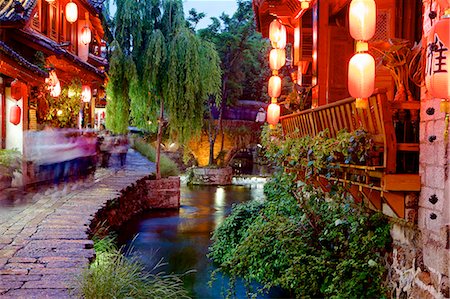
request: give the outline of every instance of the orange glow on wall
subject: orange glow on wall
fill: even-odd
[[[91,101],[91,89],[89,85],[83,85],[82,87],[82,91],[81,95],[82,99],[83,102],[88,103]]]
[[[66,18],[69,23],[73,23],[77,21],[78,17],[78,9],[77,5],[74,2],[70,1],[72,2],[67,3],[65,9]]]
[[[350,33],[352,37],[356,40],[362,40],[366,41],[371,39],[375,33],[376,23],[376,5],[374,0],[352,0],[349,10],[349,21]]]
[[[268,93],[271,98],[278,98],[281,94],[281,78],[278,76],[271,76],[271,77],[269,80],[268,89]]]
[[[80,38],[82,43],[86,45],[90,43],[91,41],[91,31],[89,27],[88,26],[84,26],[81,31],[81,35]]]
[[[272,49],[269,56],[270,68],[273,70],[278,70],[285,65],[286,59],[286,54],[284,49]]]
[[[348,75],[348,86],[349,92],[352,97],[359,98],[367,98],[371,96],[374,90],[375,74],[375,63],[374,59],[370,54],[366,53],[356,53],[350,60],[349,64]]]
[[[450,77],[448,72],[450,71],[448,59],[450,54],[449,50],[450,44],[450,32],[449,28],[450,24],[450,15],[446,14],[438,21],[430,31],[427,41],[427,51],[426,58],[427,62],[426,67],[426,73],[425,82],[428,90],[433,98],[450,99],[450,85],[449,83]]]
[[[278,124],[280,115],[280,107],[279,105],[275,103],[271,103],[268,107],[267,114],[267,122],[272,125],[274,125]]]

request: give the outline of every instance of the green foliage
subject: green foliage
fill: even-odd
[[[265,187],[267,199],[264,203],[247,203],[236,206],[229,217],[215,230],[209,256],[219,266],[218,270],[230,275],[232,281],[241,276],[248,285],[254,280],[262,284],[262,290],[277,286],[287,289],[298,298],[309,297],[354,298],[378,298],[386,296],[386,289],[383,280],[386,274],[384,263],[384,256],[391,242],[390,227],[385,216],[378,212],[374,212],[354,203],[342,189],[327,195],[310,187],[297,185],[293,175],[282,173],[275,176]]]
[[[266,149],[266,157],[277,165],[297,169],[302,168],[307,170],[306,175],[327,173],[329,175],[342,164],[365,164],[374,148],[372,139],[366,131],[359,129],[349,133],[345,129],[338,132],[335,138],[330,137],[328,129],[322,131],[315,136],[306,136],[299,138],[283,135],[280,124],[276,128],[272,129],[268,126],[263,127],[262,140],[262,144]]]
[[[16,172],[21,172],[22,160],[22,155],[18,150],[14,149],[0,149],[0,175],[3,176],[13,177],[15,171]]]
[[[136,75],[135,65],[132,59],[124,54],[118,42],[114,41],[111,45],[113,49],[112,55],[110,58],[109,81],[106,90],[108,104],[106,107],[107,111],[106,116],[106,127],[114,133],[117,134],[124,134],[127,132],[129,124],[129,98],[128,96],[130,83]]]
[[[81,107],[81,92],[82,86],[80,80],[72,80],[72,82],[67,86],[62,87],[59,97],[55,98],[51,97],[48,93],[45,97],[45,103],[47,107],[44,109],[46,113],[43,120],[52,124],[52,126],[63,128],[76,127],[78,121],[78,117]]]
[[[175,176],[179,174],[178,168],[175,162],[168,157],[162,153],[160,162],[161,172],[161,176],[164,177]],[[143,155],[150,161],[155,162],[156,152],[155,148],[148,143],[141,139],[136,139],[134,143],[134,148]]]
[[[94,245],[96,252],[96,260],[89,268],[85,270],[78,282],[79,293],[80,298],[152,298],[189,298],[186,291],[183,287],[183,283],[179,275],[168,275],[157,271],[161,264],[158,264],[148,273],[136,257],[126,257],[115,245],[115,239],[108,237],[101,240],[97,240]]]

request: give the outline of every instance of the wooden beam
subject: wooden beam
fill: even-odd
[[[405,197],[403,192],[383,192],[383,197],[389,206],[399,218],[404,218],[405,216]]]
[[[376,209],[381,211],[382,207],[382,203],[381,192],[376,190],[371,189],[366,187],[362,187],[361,190],[361,192],[367,201],[368,200]]]
[[[419,143],[398,143],[397,146],[397,151],[415,152],[419,152]]]
[[[330,16],[332,16],[337,13],[347,5],[350,1],[351,0],[335,0],[330,3],[330,13],[329,11]]]
[[[421,187],[420,174],[384,174],[382,185],[384,190],[389,191],[420,191]]]

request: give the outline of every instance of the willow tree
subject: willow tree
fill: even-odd
[[[119,64],[126,73],[122,77],[120,72],[113,73],[127,85],[120,90],[129,97],[131,122],[139,128],[154,130],[158,124],[157,153],[157,178],[160,178],[159,164],[161,139],[165,120],[167,117],[169,130],[181,143],[185,143],[192,137],[200,133],[204,116],[204,105],[210,97],[215,97],[220,94],[221,84],[220,61],[213,45],[203,41],[187,28],[180,0],[168,0],[161,3],[157,0],[147,1],[123,0],[116,0],[117,12],[115,19],[115,34],[117,43],[126,49],[121,53],[127,58],[128,65]]]

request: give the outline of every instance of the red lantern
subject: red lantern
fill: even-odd
[[[352,37],[356,40],[366,41],[371,39],[375,33],[376,23],[376,5],[374,0],[352,0],[349,10],[349,21],[350,33]]]
[[[65,9],[66,17],[66,18],[69,23],[73,23],[77,21],[78,17],[78,9],[76,4],[71,1],[66,5]]]
[[[17,101],[20,100],[27,91],[26,85],[16,79],[11,84],[11,97],[15,100]]]
[[[80,38],[82,43],[85,45],[89,44],[91,41],[91,31],[89,27],[87,26],[85,26],[81,31],[81,36]]]
[[[356,53],[350,60],[349,64],[348,75],[348,86],[349,92],[352,97],[359,98],[367,98],[371,96],[374,90],[375,74],[375,63],[374,59],[370,54],[366,53]]]
[[[434,98],[449,99],[450,95],[449,73],[450,69],[448,68],[449,62],[446,62],[446,58],[448,58],[450,54],[449,50],[450,44],[449,30],[450,22],[450,15],[446,14],[439,20],[431,30],[427,42],[427,53],[426,80],[425,80],[427,89]]]
[[[82,91],[81,95],[82,99],[83,102],[88,103],[91,101],[91,89],[89,85],[83,85],[82,87]]]
[[[278,20],[274,20],[270,23],[269,30],[269,39],[271,40],[272,46],[272,47],[276,48],[281,49],[285,48],[286,44],[286,30],[285,26],[281,24]]]
[[[285,49],[272,49],[269,56],[270,68],[273,70],[278,70],[285,65],[286,59]]]
[[[280,113],[280,107],[279,105],[275,103],[271,103],[268,107],[267,114],[267,122],[272,125],[276,125],[279,121]]]
[[[15,125],[17,125],[20,123],[21,119],[21,108],[17,105],[10,107],[10,122]]]
[[[281,78],[278,76],[271,76],[271,77],[269,80],[268,89],[268,93],[271,98],[278,98],[281,94]]]

